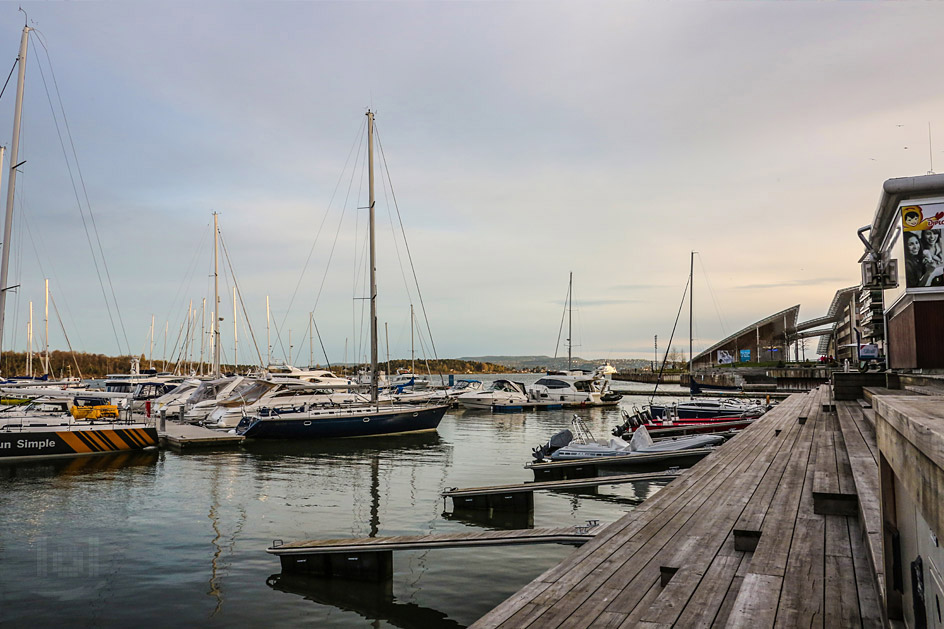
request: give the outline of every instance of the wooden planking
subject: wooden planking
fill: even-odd
[[[605,530],[592,541],[478,621],[473,627],[588,627],[725,626],[771,626],[777,621],[786,625],[795,620],[818,626],[835,617],[825,601],[838,602],[838,619],[852,618],[849,583],[868,592],[867,574],[850,581],[847,574],[862,567],[848,561],[853,554],[846,531],[847,549],[842,549],[841,523],[849,518],[814,514],[812,488],[818,454],[824,466],[830,454],[839,490],[849,486],[852,461],[841,452],[825,450],[813,435],[831,433],[834,446],[841,451],[845,443],[834,415],[823,413],[822,399],[831,393],[822,389],[813,396],[794,396],[748,429],[627,516]],[[732,528],[748,507],[760,505],[766,499],[763,521],[776,532],[780,514],[792,515],[786,546],[771,543],[758,549],[762,565],[780,570],[780,574],[757,573],[750,555],[733,548]],[[809,422],[801,427],[797,421],[801,399],[809,404]],[[659,582],[662,567],[678,569],[663,588]],[[829,589],[829,576],[846,574],[846,583]],[[856,594],[855,602],[861,610],[870,597]]]
[[[882,582],[873,569],[872,563],[869,559],[864,541],[864,533],[860,522],[852,518],[843,518],[846,522],[849,534],[850,546],[859,607],[859,614],[864,629],[878,629],[884,626],[882,607]],[[882,564],[878,564],[878,568],[882,569]],[[850,578],[846,573],[845,578]]]
[[[591,539],[601,528],[566,527],[494,531],[483,531],[412,536],[399,536],[346,539],[312,540],[285,544],[268,548],[267,552],[276,555],[315,554],[361,552],[379,552],[393,550],[400,550],[512,544],[573,542],[582,543]]]
[[[746,553],[736,551],[734,547],[734,535],[730,534],[710,565],[685,607],[679,615],[676,624],[683,627],[710,627],[719,613],[724,603],[726,595],[733,583]]]
[[[630,608],[639,604],[638,588],[630,576],[639,572],[640,565],[644,564],[646,569],[651,569],[658,563],[676,563],[680,550],[677,544],[672,550],[676,557],[659,556],[662,548],[675,539],[692,540],[697,542],[691,547],[710,551],[711,545],[693,536],[687,528],[693,514],[711,498],[712,502],[718,497],[710,495],[719,487],[733,488],[736,480],[744,478],[738,474],[740,465],[748,465],[753,458],[742,451],[738,458],[738,467],[726,469],[727,475],[712,475],[712,485],[703,487],[693,495],[689,495],[684,508],[666,525],[662,526],[652,538],[640,541],[633,540],[631,561],[626,561],[611,579],[624,581],[623,593],[607,609],[615,612],[616,608]],[[769,424],[763,437],[750,443],[744,442],[750,448],[746,451],[755,453],[767,446],[775,425]],[[726,510],[718,509],[713,512],[723,514]],[[683,575],[677,574],[675,579],[682,579]],[[693,476],[700,470],[692,469]],[[684,548],[680,554],[688,554]],[[651,617],[643,620],[657,620]],[[722,530],[721,526],[714,529]]]
[[[864,538],[858,541],[866,553],[871,572],[875,579],[880,593],[884,591],[884,565],[882,557],[882,541],[883,533],[880,503],[877,455],[868,442],[875,443],[864,423],[861,415],[857,416],[858,409],[846,403],[841,403],[837,408],[838,418],[858,497],[858,511]]]
[[[557,574],[546,574],[543,578],[555,579],[555,586],[541,592],[541,603],[551,606],[561,603],[557,610],[567,614],[588,598],[591,592],[615,575],[624,582],[631,579],[625,575],[618,575],[619,568],[655,535],[675,519],[680,518],[683,523],[708,496],[703,492],[711,482],[721,482],[720,475],[706,472],[723,470],[732,458],[736,459],[742,451],[753,446],[766,435],[772,433],[777,414],[768,414],[763,421],[759,421],[730,441],[713,455],[686,473],[657,495],[661,499],[648,501],[631,515],[633,520],[624,519],[600,535],[614,534],[606,538],[600,538],[585,552],[573,555],[562,563]],[[526,626],[532,620],[500,606],[477,623],[477,626],[496,626],[504,620],[508,626]],[[671,537],[677,525],[664,532],[659,547],[665,544]],[[606,543],[618,533],[620,542],[616,548],[607,547]],[[580,581],[580,589],[570,586]],[[622,543],[629,536],[630,542]],[[568,600],[560,601],[566,595]],[[541,620],[552,618],[553,614]]]
[[[779,576],[752,573],[748,573],[744,578],[730,614],[725,625],[732,629],[756,629],[762,627],[773,627],[776,618],[783,578]]]

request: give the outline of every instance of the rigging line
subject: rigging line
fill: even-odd
[[[356,149],[360,142],[366,129],[366,121],[358,125],[360,129],[360,135],[355,134],[355,137],[350,149],[343,168],[340,172],[328,204],[326,207],[314,239],[307,256],[306,261],[300,274],[286,311],[286,318],[291,310],[305,275],[318,242],[339,190],[345,173],[351,160],[353,154],[357,160]],[[283,326],[285,322],[283,319]]]
[[[686,298],[691,280],[691,275],[687,280],[680,305],[666,349],[665,353],[653,391],[649,398],[649,404],[651,404],[658,388],[659,383],[663,374],[679,319],[686,300]]]
[[[183,282],[178,283],[177,289],[168,309],[165,319],[169,321],[173,312],[178,310],[182,304],[178,302],[182,295],[189,292],[195,278],[199,255],[201,252],[205,251],[205,243],[208,239],[209,223],[205,223],[204,229],[199,230],[200,238],[196,246],[193,250],[193,254],[185,270]],[[182,303],[186,303],[185,297]]]
[[[9,74],[4,84],[2,89],[0,89],[0,99],[2,99],[3,94],[15,69],[19,60],[18,56],[14,61]]]
[[[726,338],[728,335],[726,330],[727,326],[726,322],[723,317],[714,291],[709,280],[709,277],[702,258],[700,254],[698,254],[699,259],[702,269],[702,275],[705,279],[706,284],[718,317],[720,323],[722,328],[722,337]]]
[[[95,270],[101,287],[106,309],[113,331],[119,352],[121,352],[121,345],[108,297],[96,254],[80,199],[78,191],[66,148],[63,140],[62,133],[56,113],[41,64],[37,63],[40,74],[52,115],[54,124],[66,164],[75,198],[90,249]],[[130,356],[130,345],[125,338],[128,353]],[[39,39],[41,45],[43,40]]]
[[[83,378],[81,370],[79,366],[75,352],[72,346],[56,304],[54,297],[50,294],[50,302],[53,306],[57,319],[59,323],[74,363],[76,367],[80,380]]]
[[[568,304],[568,300],[570,297],[570,288],[568,288],[567,296],[565,297],[564,304],[557,342],[555,343],[554,359],[556,359],[559,351],[564,321],[566,317],[567,310]]]
[[[413,300],[412,293],[404,270],[404,266],[399,244],[399,240],[396,236],[396,227],[394,222],[392,213],[390,209],[393,204],[388,201],[388,185],[392,186],[392,182],[387,178],[382,177],[381,180],[383,187],[383,193],[392,235],[394,236],[392,239],[400,271],[401,277],[409,301],[412,306]]]
[[[325,357],[327,366],[329,370],[332,368],[324,344],[315,320],[312,312],[311,314],[312,318],[312,323],[318,338],[321,347]]]
[[[390,178],[388,165],[380,138],[375,127],[375,133],[377,137],[384,169],[391,187],[391,193],[399,222],[404,242],[419,300],[424,319],[429,336],[434,358],[438,359],[438,355],[431,330],[427,313],[418,280],[415,267],[413,263],[412,255],[406,235],[403,223],[392,182]]]
[[[89,198],[87,187],[85,183],[71,130],[63,103],[55,73],[51,60],[51,56],[41,33],[34,29],[30,32],[36,33],[36,38],[40,43],[46,55],[51,77],[65,128],[86,206],[98,246],[100,255],[118,320],[126,346],[130,354],[130,345],[113,284],[98,230],[93,210]],[[43,80],[45,87],[45,76]]]
[[[26,233],[32,247],[36,261],[43,278],[51,278],[51,283],[55,290],[64,294],[62,288],[62,284],[54,271],[47,275],[33,235],[28,218],[28,214],[24,211],[21,203],[21,215]],[[65,310],[71,323],[75,325],[75,318],[71,311],[67,299]],[[78,340],[82,340],[81,333]]]
[[[256,351],[260,366],[264,366],[262,358],[251,324],[249,324],[249,318],[238,282],[232,264],[224,238],[220,235],[220,245],[223,250],[225,259],[228,265],[236,287],[239,300],[244,316],[244,320],[249,327],[249,333]]]

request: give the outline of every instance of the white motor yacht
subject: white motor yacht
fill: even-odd
[[[489,388],[482,390],[474,391],[460,395],[456,399],[461,407],[473,409],[486,409],[505,408],[524,405],[528,403],[529,399],[523,384],[504,379],[500,379],[493,382]]]
[[[355,391],[337,391],[314,384],[288,379],[273,379],[269,380],[246,378],[244,382],[234,389],[226,398],[217,400],[215,408],[211,411],[204,422],[205,427],[224,429],[236,428],[244,414],[252,414],[258,409],[264,408],[282,411],[313,405],[333,406],[364,402],[369,399]]]
[[[531,400],[537,402],[556,402],[568,406],[612,406],[617,404],[622,395],[611,390],[607,379],[582,371],[553,372],[541,378],[527,388],[527,392]]]

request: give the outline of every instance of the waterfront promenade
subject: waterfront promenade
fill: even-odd
[[[474,628],[635,627],[768,627],[881,627],[884,580],[881,565],[877,453],[871,411],[856,401],[834,403],[828,385],[807,393],[793,395],[632,512],[603,530],[591,541],[478,620]]]

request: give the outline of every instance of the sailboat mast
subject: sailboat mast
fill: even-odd
[[[220,304],[219,292],[218,255],[218,242],[219,238],[218,217],[218,213],[214,212],[214,278],[214,291],[213,324],[212,328],[213,340],[213,374],[216,378],[220,376],[220,320],[221,320],[219,308]]]
[[[45,347],[44,352],[44,374],[49,374],[50,370],[49,363],[49,327],[48,323],[49,319],[49,281],[48,278],[44,280],[45,290],[45,306],[44,325],[45,329],[44,342]]]
[[[568,371],[572,369],[572,272],[570,272],[569,277],[568,300]]]
[[[12,231],[16,169],[20,165],[18,161],[18,148],[21,122],[28,40],[28,34],[33,29],[24,25],[18,58],[18,77],[15,107],[13,136],[11,142],[10,167],[7,188],[6,210],[2,246],[2,259],[0,259],[0,354],[2,354],[2,344],[5,315],[5,307],[8,279],[10,247]]]
[[[233,290],[233,310],[234,344],[234,352],[233,356],[234,366],[234,372],[238,371],[238,337],[237,314],[237,297],[236,288],[234,285]]]
[[[377,346],[378,342],[376,300],[377,293],[376,280],[376,257],[374,228],[375,212],[374,185],[373,144],[373,135],[374,113],[368,109],[367,115],[368,123],[368,172],[369,194],[369,250],[370,272],[370,323],[371,345],[371,403],[375,405],[378,401],[378,355]]]
[[[414,338],[414,308],[411,303],[411,370],[411,374],[415,374],[415,361]]]
[[[33,302],[29,301],[29,318],[27,339],[28,351],[27,371],[26,375],[32,379],[33,373],[33,354],[32,350],[33,330]]]
[[[693,296],[694,292],[693,279],[693,264],[695,251],[692,251],[690,261],[689,295],[690,307],[690,333],[689,354],[690,358],[689,363],[689,374],[691,379],[694,370],[693,359]]]

